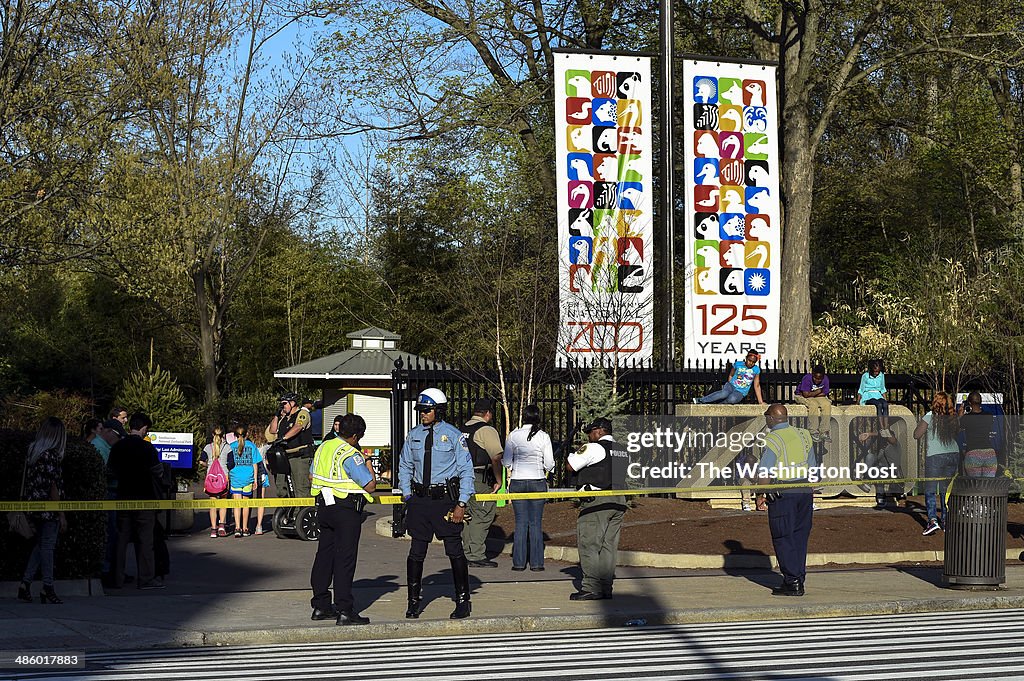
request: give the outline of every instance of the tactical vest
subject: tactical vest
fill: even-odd
[[[311,425],[310,425],[288,440],[282,440],[287,452],[289,458],[309,456],[312,452],[314,443]],[[294,426],[297,419],[297,412],[285,416],[279,420],[278,431],[279,438],[281,438]]]
[[[475,442],[474,438],[477,432],[483,427],[491,425],[483,421],[469,425],[464,425],[461,430],[466,435],[468,447],[471,454],[474,469],[482,466],[491,467],[491,459],[487,451],[481,446]]]
[[[577,473],[577,483],[580,487],[589,485],[602,490],[616,489],[616,475],[617,469],[622,468],[624,473],[624,467],[628,462],[624,461],[626,456],[624,447],[615,441],[605,440],[600,440],[596,443],[605,449],[605,457],[599,462],[586,466]]]

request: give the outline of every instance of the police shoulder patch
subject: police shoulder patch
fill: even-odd
[[[460,436],[460,444],[461,444],[463,448],[468,449],[468,439],[465,433],[461,433]]]
[[[352,456],[354,463],[358,465],[364,465],[365,463],[365,459],[360,455],[362,454],[356,454]]]

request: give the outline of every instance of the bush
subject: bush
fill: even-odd
[[[85,422],[92,414],[92,403],[84,396],[62,390],[51,391],[42,391],[23,397],[14,396],[7,399],[4,405],[3,416],[0,420],[0,428],[20,428],[33,430],[39,426],[46,417],[53,416],[61,419],[65,425],[69,434],[79,434]]]
[[[119,392],[118,403],[124,406],[130,412],[141,411],[147,414],[153,422],[153,431],[164,432],[193,433],[199,443],[203,440],[204,432],[195,412],[189,408],[183,393],[171,373],[152,363],[147,371],[140,370],[133,373],[126,379]]]
[[[268,392],[254,392],[241,394],[221,399],[205,406],[202,411],[202,418],[207,429],[219,424],[225,427],[236,421],[247,426],[257,425],[264,429],[270,421],[279,405],[276,394]],[[257,433],[250,433],[250,437],[255,437]]]
[[[101,511],[77,511],[67,513],[68,528],[58,539],[55,561],[55,578],[60,579],[77,579],[97,576],[100,572],[106,544],[106,513]],[[64,460],[64,499],[69,500],[101,500],[106,498],[106,480],[103,460],[93,446],[76,437],[69,437]],[[17,500],[20,491],[23,467],[28,447],[35,433],[0,429],[0,468],[10,473],[0,479],[0,499]],[[6,549],[0,553],[0,580],[20,580],[27,561],[32,542],[10,532],[5,523],[0,523],[0,541]]]

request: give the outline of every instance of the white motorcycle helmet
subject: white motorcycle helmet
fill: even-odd
[[[436,388],[428,388],[416,396],[416,412],[428,412],[432,410],[437,410],[437,420],[439,421],[444,418],[444,413],[447,406],[447,399],[441,391]]]

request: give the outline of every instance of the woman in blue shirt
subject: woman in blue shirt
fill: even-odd
[[[882,360],[875,359],[868,362],[868,371],[862,375],[858,391],[861,405],[873,405],[876,409],[880,430],[885,431],[889,428],[888,409],[888,404],[885,398],[886,389],[885,382],[885,376],[882,370]]]

